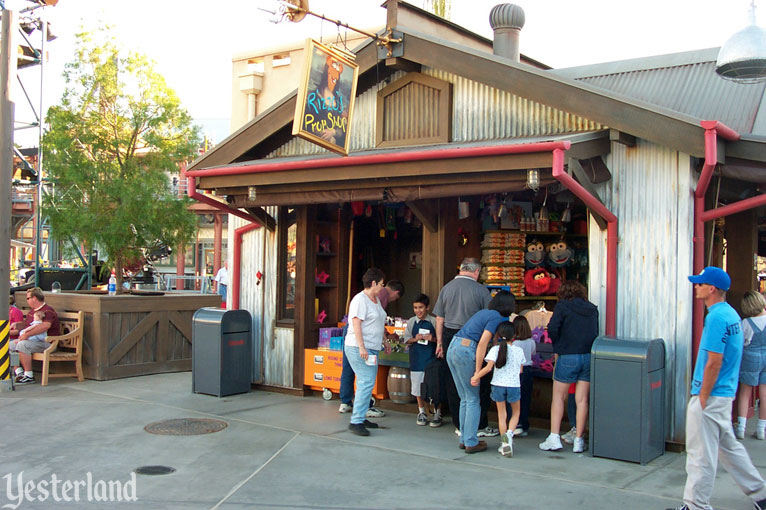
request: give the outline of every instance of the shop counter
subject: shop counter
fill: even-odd
[[[319,349],[305,349],[304,376],[304,384],[313,390],[323,392],[323,399],[328,400],[332,399],[333,393],[337,394],[340,390],[340,382],[342,370],[342,360],[343,352],[339,351]],[[372,394],[376,399],[380,400],[388,398],[387,387],[387,381],[389,366],[379,363],[378,372]]]

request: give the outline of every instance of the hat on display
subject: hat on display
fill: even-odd
[[[688,276],[689,281],[695,284],[708,284],[725,291],[729,290],[731,283],[730,277],[723,269],[713,266],[709,266],[705,268],[697,275]]]

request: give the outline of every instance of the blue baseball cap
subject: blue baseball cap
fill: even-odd
[[[705,268],[697,275],[688,276],[689,281],[695,284],[708,284],[724,291],[728,291],[731,284],[731,278],[725,271],[720,268],[713,266],[709,266]]]

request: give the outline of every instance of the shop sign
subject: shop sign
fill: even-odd
[[[340,50],[322,44],[309,38],[306,45],[303,77],[299,86],[292,134],[303,138],[342,155],[348,155],[349,133],[356,92],[358,73],[358,67],[349,56]]]

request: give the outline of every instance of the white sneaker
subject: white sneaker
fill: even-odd
[[[455,434],[459,437],[462,437],[461,431],[460,430],[456,428],[455,430]]]
[[[584,439],[581,437],[575,437],[574,441],[573,452],[576,453],[582,453],[584,450]]]
[[[498,452],[505,457],[512,457],[513,455],[512,442],[503,442],[499,448],[498,447]]]
[[[477,433],[477,437],[491,437],[498,436],[499,434],[499,430],[497,429],[492,428],[488,426],[484,429],[479,430]]]
[[[381,410],[375,407],[371,407],[367,410],[366,414],[366,418],[380,418],[385,416],[385,413]]]
[[[539,444],[539,449],[547,451],[557,451],[562,449],[563,447],[560,436],[556,434],[551,433],[546,439],[545,441]]]
[[[353,407],[351,404],[341,403],[338,410],[339,413],[348,413],[353,411]]]
[[[416,420],[416,424],[420,426],[424,426],[427,425],[428,421],[427,417],[425,413],[419,413]]]
[[[512,443],[513,439],[513,438],[515,434],[510,431],[507,431],[506,434],[503,435],[503,442]]]
[[[572,427],[568,432],[561,436],[561,440],[565,443],[568,444],[572,444],[574,443],[574,439],[576,436],[576,427]]]
[[[745,434],[745,427],[739,426],[739,425],[735,427],[735,434],[736,438],[740,440],[744,440]]]
[[[756,434],[755,435],[758,440],[765,440],[766,438],[766,429],[764,428],[760,428],[756,430]]]

